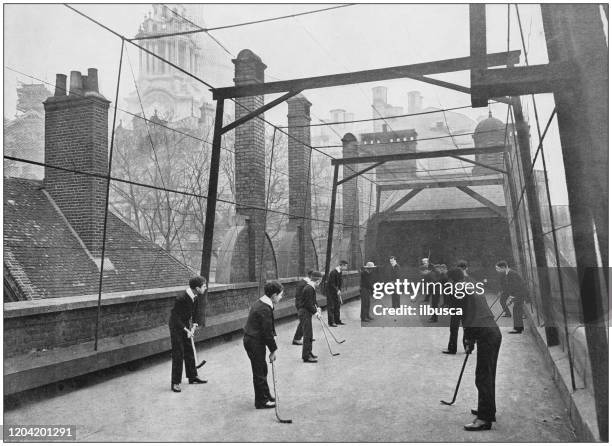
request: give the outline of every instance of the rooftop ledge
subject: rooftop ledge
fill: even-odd
[[[98,294],[42,299],[4,303],[4,319],[20,317],[44,313],[57,312],[96,307],[98,303]],[[103,293],[101,299],[101,305],[105,306],[126,303],[167,298],[183,290],[186,286],[146,289],[122,292]],[[210,284],[209,293],[217,293],[229,290],[236,290],[257,287],[259,282],[245,282],[230,284]],[[280,283],[284,284],[298,281],[302,277],[292,277],[288,278],[278,279]],[[356,273],[355,270],[348,273]]]

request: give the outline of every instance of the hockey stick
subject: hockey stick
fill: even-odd
[[[341,354],[339,353],[333,353],[324,327],[323,322],[320,317],[321,316],[317,316],[318,319],[321,324],[322,328],[322,331],[326,340],[330,353],[333,356],[337,356]]]
[[[279,399],[276,385],[274,361],[270,361],[272,370],[273,382],[275,397],[275,411],[276,417],[280,423],[284,423],[288,424],[292,423],[292,419],[284,419],[280,417],[278,410]]]
[[[494,305],[498,302],[501,296],[501,294],[498,294],[497,298],[495,300],[489,307],[489,309],[492,309]]]
[[[502,309],[501,313],[499,314],[495,320],[496,323],[499,319],[500,319],[503,314],[505,314],[505,310]]]
[[[207,361],[205,360],[198,364],[197,353],[195,346],[194,340],[193,336],[189,339],[191,339],[191,343],[193,351],[194,357],[196,364],[196,368],[198,369],[202,367]]]
[[[338,341],[338,340],[333,333],[333,332],[328,325],[322,322],[324,327],[325,328],[326,328],[328,332],[329,332],[336,343],[341,344],[345,342],[346,340],[344,339],[340,341]]]
[[[440,400],[441,403],[445,405],[450,405],[454,404],[456,399],[461,381],[469,356],[472,353],[466,353],[464,361],[461,370],[457,383],[451,403],[443,400]]]

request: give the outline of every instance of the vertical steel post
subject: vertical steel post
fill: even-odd
[[[520,98],[512,97],[512,107],[515,123],[521,162],[524,174],[526,195],[529,214],[529,219],[532,232],[535,261],[536,259],[537,275],[541,297],[547,345],[552,346],[559,345],[559,338],[558,331],[555,325],[553,309],[553,301],[546,257],[546,249],[544,240],[535,174],[531,169],[532,162],[528,126],[524,119]]]
[[[486,31],[486,5],[483,3],[470,3],[469,8],[470,34],[470,55],[472,59],[472,69],[470,70],[472,91],[471,100],[473,107],[483,107],[488,105],[488,98],[479,94],[478,89],[474,87],[479,83],[483,71],[487,69],[486,56],[487,58]]]
[[[204,231],[200,274],[206,281],[207,287],[209,283],[210,266],[212,251],[216,209],[221,147],[224,107],[224,99],[220,98],[217,102],[211,156],[207,200],[206,215]],[[199,312],[198,317],[202,325],[205,325],[205,312],[207,301],[208,289],[202,300],[202,305],[199,306]]]
[[[605,308],[608,298],[608,218],[609,118],[608,51],[598,4],[551,5],[542,4],[541,9],[549,60],[553,62],[561,60],[572,60],[576,62],[576,79],[571,90],[558,90],[553,93],[558,113],[558,120],[572,229],[588,355],[590,360],[595,403],[600,439],[607,443],[609,431],[609,383],[608,379],[609,367],[608,332]],[[600,275],[601,268],[605,268],[603,281]]]
[[[336,203],[337,187],[339,168],[339,163],[334,166],[333,182],[331,196],[331,200],[328,233],[326,254],[325,269],[325,280],[327,284],[327,282],[330,270],[333,239],[334,226],[335,212]]]
[[[106,180],[105,209],[102,243],[100,267],[99,284],[97,305],[94,338],[94,351],[98,350],[99,325],[101,314],[101,305],[103,281],[103,276],[105,259],[106,237],[108,217],[109,209],[108,210],[113,157],[118,101],[119,90],[121,77],[122,64],[125,42],[124,38],[121,41],[121,51],[118,71],[116,93],[114,107],[112,130],[109,154],[108,174]]]

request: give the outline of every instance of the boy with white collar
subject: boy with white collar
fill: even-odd
[[[198,306],[197,294],[202,294],[206,291],[205,279],[199,276],[190,279],[189,286],[176,299],[170,316],[169,323],[172,351],[172,361],[171,390],[175,392],[181,392],[180,384],[182,379],[183,363],[184,361],[186,374],[189,384],[202,384],[208,381],[198,378],[194,354],[191,342],[198,324],[195,322],[197,318],[197,304]],[[194,322],[192,327],[190,327],[190,322]]]
[[[283,286],[277,281],[268,281],[264,287],[264,295],[251,306],[247,321],[244,330],[244,337],[243,344],[251,363],[255,396],[255,409],[266,409],[275,407],[275,398],[271,396],[267,380],[268,369],[265,356],[267,347],[270,352],[269,357],[270,362],[275,362],[277,346],[274,338],[276,334],[274,326],[274,306],[279,302],[283,295]]]

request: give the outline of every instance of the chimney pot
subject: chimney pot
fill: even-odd
[[[82,82],[82,89],[83,93],[85,93],[89,90],[88,85],[88,76],[84,75],[81,76]]]
[[[66,96],[67,92],[66,84],[67,78],[68,77],[64,74],[58,74],[60,73],[56,74],[56,80],[55,91],[54,96],[58,97],[59,96]]]
[[[71,96],[76,95],[81,96],[83,92],[83,86],[81,73],[78,71],[71,71],[70,76],[70,88],[69,95]]]
[[[87,81],[88,83],[88,88],[87,90],[92,92],[99,93],[98,80],[98,70],[95,68],[89,68],[88,71]]]

